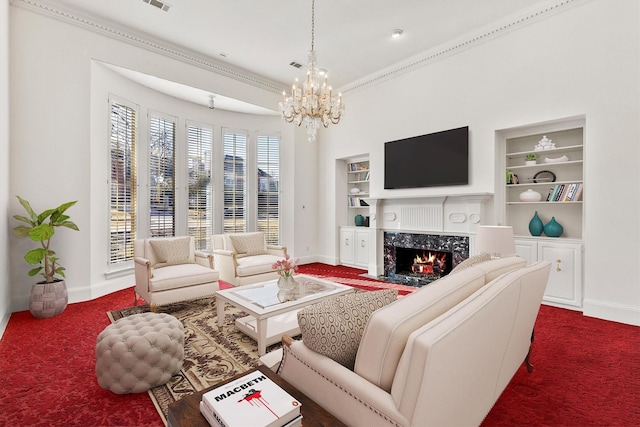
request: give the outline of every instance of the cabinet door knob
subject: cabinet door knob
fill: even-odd
[[[365,247],[365,241],[363,240],[361,240],[361,247]]]
[[[347,237],[345,240],[345,245],[349,245],[350,243],[350,241]]]
[[[556,267],[556,271],[558,272],[562,271],[561,267],[560,266],[561,261],[562,263],[561,259],[556,259],[557,266]]]

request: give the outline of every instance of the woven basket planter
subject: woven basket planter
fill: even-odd
[[[68,295],[65,280],[61,280],[51,283],[40,283],[32,285],[29,308],[33,316],[37,318],[48,318],[56,316],[62,313],[66,308],[68,300]]]

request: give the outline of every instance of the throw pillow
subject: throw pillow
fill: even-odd
[[[397,300],[397,290],[381,290],[383,291],[359,292],[327,299],[306,307],[297,314],[303,342],[307,347],[336,361],[349,369],[353,370],[357,351],[368,319],[374,311]]]
[[[491,256],[487,253],[482,253],[484,254],[476,255],[472,256],[463,261],[454,268],[450,273],[450,274],[461,271],[467,268],[477,264],[491,260]]]
[[[154,239],[148,240],[155,254],[158,261],[152,268],[161,268],[166,266],[192,263],[190,256],[190,243],[191,237],[185,235],[185,237],[161,239]]]
[[[252,255],[266,254],[267,252],[266,244],[264,234],[260,232],[261,233],[250,233],[233,235],[229,236],[237,253],[241,254]]]

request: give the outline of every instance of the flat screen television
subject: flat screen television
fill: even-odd
[[[467,185],[469,180],[468,147],[468,126],[414,137],[384,143],[384,189],[399,189],[459,185]]]

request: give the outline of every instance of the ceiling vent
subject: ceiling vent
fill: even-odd
[[[302,64],[295,62],[297,61],[293,61],[288,65],[290,65],[298,69],[302,67]]]
[[[168,4],[160,1],[158,0],[143,0],[144,2],[156,7],[164,11],[168,11],[170,9],[171,5]]]

